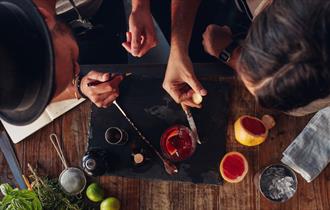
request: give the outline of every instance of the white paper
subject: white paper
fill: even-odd
[[[18,126],[10,124],[2,120],[1,121],[7,132],[10,137],[15,144],[21,141],[35,132],[48,124],[58,117],[62,115],[76,106],[83,102],[86,99],[68,99],[70,100],[66,100],[52,103],[46,107],[45,111],[43,112],[39,118],[32,123],[28,125],[22,126]]]

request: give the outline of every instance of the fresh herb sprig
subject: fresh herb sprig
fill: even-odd
[[[1,193],[2,193],[4,197],[3,198],[1,202],[0,200],[0,210],[42,210],[42,206],[40,201],[39,201],[38,197],[35,192],[23,189],[24,190],[20,190],[16,188],[14,189],[8,184],[1,184],[0,187]]]

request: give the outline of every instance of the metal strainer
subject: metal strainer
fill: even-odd
[[[86,185],[86,178],[84,173],[81,169],[74,167],[68,167],[68,165],[64,156],[62,149],[61,149],[57,135],[53,133],[53,134],[50,135],[50,139],[58,155],[62,162],[65,169],[62,171],[59,177],[59,184],[64,192],[68,194],[69,195],[77,195],[81,193],[84,189]]]

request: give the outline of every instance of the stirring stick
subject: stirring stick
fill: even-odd
[[[179,172],[177,168],[174,164],[167,160],[162,157],[162,156],[157,150],[150,142],[140,131],[126,114],[116,101],[113,102],[113,103],[123,115],[125,118],[137,133],[142,140],[150,147],[163,163],[165,168],[165,171],[170,175],[172,175]]]

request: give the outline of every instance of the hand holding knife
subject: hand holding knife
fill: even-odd
[[[198,144],[202,144],[199,138],[199,137],[196,125],[191,112],[190,109],[190,108],[183,104],[181,104],[182,108],[186,115],[189,126],[192,131],[193,134]],[[202,101],[202,96],[201,96],[198,94],[194,94],[192,97],[193,102],[197,104],[200,104]]]

